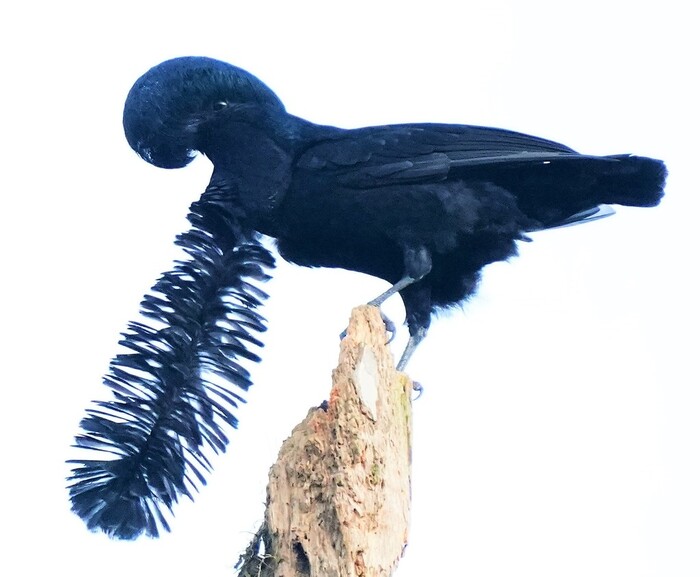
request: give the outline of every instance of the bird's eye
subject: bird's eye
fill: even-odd
[[[217,101],[212,104],[212,110],[217,112],[222,110],[226,108],[227,107],[229,103],[226,101],[220,100],[222,101]]]

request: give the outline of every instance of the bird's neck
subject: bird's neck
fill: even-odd
[[[214,164],[214,175],[212,179],[225,184],[231,201],[244,211],[247,219],[256,230],[270,236],[277,236],[275,213],[284,198],[290,184],[294,161],[305,147],[326,133],[325,127],[317,126],[302,119],[289,115],[258,115],[254,117],[233,115],[226,123],[219,123],[202,136],[200,149]]]
[[[252,227],[266,234],[270,234],[275,211],[290,184],[292,156],[285,142],[263,126],[242,121],[234,121],[218,127],[206,135],[206,139],[202,142],[201,151],[212,161],[214,168],[212,182],[227,189],[227,197],[241,209]]]

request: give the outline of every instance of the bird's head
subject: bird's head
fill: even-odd
[[[200,129],[232,107],[244,105],[267,107],[284,112],[284,106],[272,90],[254,76],[239,68],[224,62],[205,57],[181,57],[166,61],[150,69],[135,82],[126,99],[123,118],[125,134],[130,145],[145,161],[162,168],[180,168],[186,166],[194,157],[198,146]]]

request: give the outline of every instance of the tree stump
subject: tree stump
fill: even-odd
[[[410,497],[411,430],[411,404],[412,384],[406,375],[395,370],[392,356],[386,344],[386,328],[376,307],[362,306],[353,310],[346,338],[342,340],[338,366],[333,372],[333,384],[329,400],[324,406],[312,409],[283,444],[277,462],[271,467],[264,524],[239,564],[241,577],[370,577],[391,575],[401,556],[408,539]]]

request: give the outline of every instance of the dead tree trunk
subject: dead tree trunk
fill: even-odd
[[[405,374],[397,372],[386,342],[385,326],[376,307],[362,306],[353,310],[346,337],[342,342],[338,366],[333,373],[333,384],[327,406],[310,410],[304,421],[297,426],[281,448],[278,459],[271,469],[264,524],[241,561],[241,577],[370,577],[391,575],[399,560],[408,538],[410,495],[411,431],[411,383]],[[265,553],[257,555],[261,542]]]

